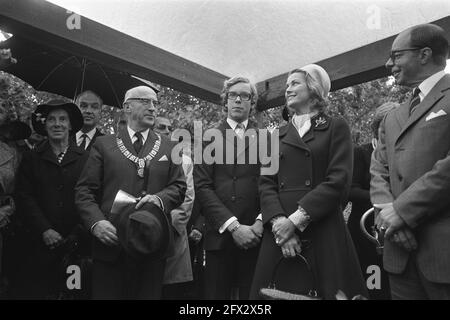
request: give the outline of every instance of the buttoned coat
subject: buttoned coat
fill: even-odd
[[[301,139],[295,126],[291,122],[279,129],[279,170],[277,174],[261,176],[260,185],[261,206],[264,225],[264,233],[252,288],[251,298],[257,299],[260,288],[268,286],[276,263],[282,256],[281,248],[276,245],[271,229],[271,219],[278,215],[290,216],[300,205],[312,219],[304,232],[296,231],[302,240],[309,240],[310,245],[304,252],[312,266],[315,275],[318,294],[325,299],[334,299],[337,290],[342,290],[348,296],[359,294],[367,296],[355,250],[343,218],[342,210],[346,203],[352,176],[352,147],[349,127],[343,119],[328,117],[322,112],[311,118],[311,128]],[[295,284],[298,273],[295,272],[281,275],[284,280]]]
[[[260,211],[258,188],[258,180],[260,172],[260,164],[257,156],[253,164],[249,160],[242,164],[237,164],[237,158],[244,156],[248,159],[249,152],[258,153],[257,129],[249,123],[248,129],[252,129],[254,133],[252,139],[246,140],[244,150],[238,153],[236,147],[237,137],[232,133],[233,131],[227,122],[223,121],[218,128],[222,134],[223,158],[223,164],[216,163],[196,165],[194,174],[196,195],[201,204],[206,226],[204,234],[204,242],[205,250],[218,250],[234,244],[232,237],[229,232],[219,233],[219,228],[230,218],[235,216],[241,224],[252,225],[255,221]],[[231,159],[233,163],[227,163],[227,156],[231,154],[235,157]]]
[[[371,169],[371,199],[373,204],[393,203],[395,211],[413,231],[418,242],[418,248],[414,255],[420,270],[429,281],[441,283],[450,283],[450,136],[450,75],[446,74],[437,83],[416,108],[413,114],[409,117],[409,101],[388,113],[380,125],[379,144],[372,156]],[[411,254],[387,240],[385,244],[383,261],[384,267],[388,272],[399,274],[405,269]]]
[[[142,196],[142,191],[156,195],[162,200],[165,212],[170,222],[170,212],[183,202],[186,189],[186,182],[181,164],[174,164],[171,153],[174,144],[166,137],[161,135],[161,144],[158,151],[150,162],[148,169],[148,183],[144,186],[144,179],[138,176],[136,164],[125,157],[119,149],[116,135],[98,137],[90,152],[87,162],[75,189],[76,195],[75,199],[78,211],[86,227],[89,231],[95,223],[101,220],[109,220],[115,225],[119,213],[115,214],[111,213],[112,204],[118,191],[122,190],[136,197]],[[94,274],[94,297],[112,299],[123,298],[122,289],[115,287],[111,287],[113,281],[104,275],[95,276],[95,261],[105,262],[112,267],[104,272],[111,272],[112,277],[118,274],[113,267],[115,263],[120,263],[124,261],[124,254],[121,248],[102,244],[98,239],[94,237],[93,242]],[[137,286],[141,287],[144,293],[132,298],[159,298],[160,293],[158,289],[161,285],[164,271],[163,264],[158,262],[157,274],[146,274],[153,272],[154,259],[140,263],[141,267],[144,263],[146,268],[141,268],[143,274],[139,273],[139,279],[133,279],[138,282]],[[118,137],[122,139],[124,146],[134,155],[143,158],[151,152],[157,139],[157,135],[151,130],[139,154],[135,151],[126,128],[118,132]],[[143,279],[149,277],[153,279],[148,285]],[[154,279],[159,279],[160,283],[153,288]],[[97,279],[101,283],[96,283]],[[112,293],[117,291],[117,295]]]

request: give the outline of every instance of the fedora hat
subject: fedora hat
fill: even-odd
[[[52,111],[59,109],[65,110],[68,114],[70,121],[71,126],[70,135],[80,130],[83,125],[83,118],[81,113],[77,105],[71,102],[68,102],[61,99],[52,99],[46,103],[38,105],[35,110],[32,114],[32,125],[35,131],[40,135],[47,136],[47,132],[45,126],[45,124],[48,114]]]
[[[139,259],[152,257],[157,258],[165,256],[169,248],[172,238],[172,234],[169,220],[163,211],[157,206],[152,203],[146,203],[138,210],[134,209],[135,204],[131,204],[122,210],[118,223],[118,236],[120,244],[127,254],[134,258]]]

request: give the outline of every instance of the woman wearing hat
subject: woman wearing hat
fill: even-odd
[[[80,220],[74,204],[74,188],[87,156],[83,151],[76,146],[69,143],[69,135],[79,130],[84,122],[78,107],[74,104],[59,100],[52,100],[45,104],[38,105],[32,116],[32,123],[34,130],[39,134],[49,138],[33,150],[25,153],[19,171],[17,185],[17,205],[25,223],[31,231],[31,238],[27,261],[20,273],[20,279],[15,291],[16,298],[46,299],[54,297],[62,288],[66,279],[61,279],[64,271],[60,270],[62,258],[67,252],[69,245],[73,245],[73,239],[81,235]]]
[[[345,205],[352,178],[352,145],[349,127],[343,119],[330,117],[326,113],[326,99],[331,86],[330,78],[323,68],[313,64],[291,71],[287,80],[285,94],[287,106],[295,111],[290,122],[279,129],[279,172],[272,176],[260,176],[260,192],[264,229],[262,244],[252,287],[252,298],[258,299],[260,289],[268,286],[272,279],[273,272],[277,263],[281,260],[280,268],[274,278],[277,289],[299,294],[306,294],[311,290],[316,290],[318,296],[325,299],[334,299],[338,290],[342,290],[347,296],[353,296],[358,294],[367,295],[356,254],[344,221],[342,211]],[[308,270],[305,260],[300,260],[299,253],[305,258],[312,270]]]

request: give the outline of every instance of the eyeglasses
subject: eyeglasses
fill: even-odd
[[[238,96],[239,96],[242,101],[248,101],[250,100],[252,95],[249,93],[243,92],[239,93],[235,92],[228,92],[227,98],[231,100],[236,100]]]
[[[157,125],[157,129],[162,130],[164,130],[169,129],[167,130],[172,131],[173,127],[172,129],[172,126],[168,125],[161,124]]]
[[[143,98],[130,98],[126,101],[138,101],[145,105],[152,106],[159,106],[159,102],[155,100],[151,99]]]
[[[398,58],[402,56],[397,53],[399,53],[409,51],[415,51],[423,49],[418,47],[416,48],[408,48],[397,50],[391,51],[390,55],[390,59],[391,59],[394,64]]]

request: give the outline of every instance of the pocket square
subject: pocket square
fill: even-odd
[[[444,116],[448,114],[443,110],[442,109],[437,112],[432,112],[426,117],[426,121],[428,121],[437,117]]]
[[[166,155],[164,155],[157,161],[168,161],[168,159]]]

